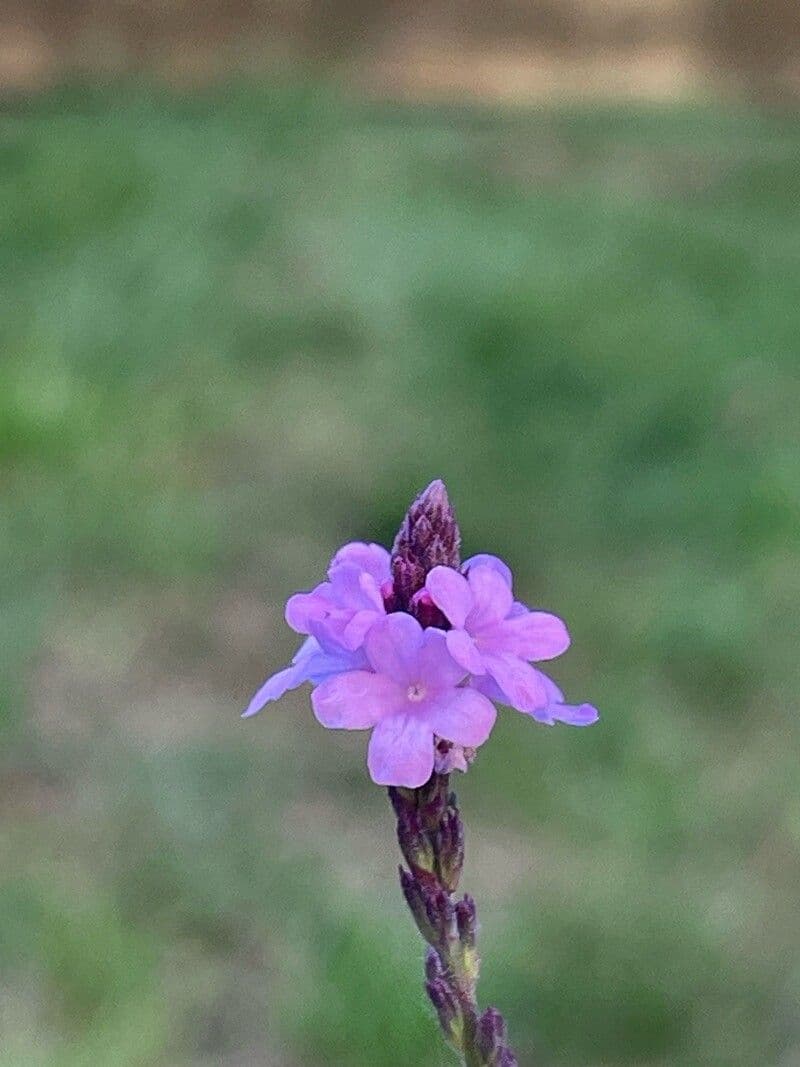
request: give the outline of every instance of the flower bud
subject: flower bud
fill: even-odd
[[[427,894],[424,888],[411,873],[400,866],[399,873],[401,888],[407,904],[422,936],[428,943],[433,944],[437,942],[439,929],[438,916],[434,913],[432,918]]]
[[[462,1025],[461,1011],[457,997],[444,977],[438,977],[432,980],[426,981],[426,991],[437,1013],[442,1030],[449,1039],[458,1045],[461,1037]]]
[[[426,978],[430,981],[444,977],[445,971],[441,959],[437,950],[432,947],[429,947],[426,954],[425,967]]]
[[[457,964],[459,972],[463,975],[466,982],[474,988],[477,982],[480,968],[480,959],[476,948],[477,930],[477,918],[474,900],[468,894],[455,905],[455,919],[458,936]]]
[[[435,865],[435,857],[433,847],[430,839],[423,829],[419,813],[413,807],[404,807],[398,812],[397,829],[398,842],[404,857],[415,875],[432,873]]]
[[[455,905],[455,913],[459,939],[464,947],[475,948],[477,932],[477,914],[474,900],[468,893]]]
[[[453,905],[447,892],[441,889],[431,890],[421,887],[423,892],[427,919],[431,927],[436,931],[438,945],[445,945],[454,936],[455,930],[454,918],[455,914]]]
[[[504,1049],[506,1036],[505,1023],[501,1014],[495,1008],[491,1007],[485,1010],[478,1020],[477,1029],[477,1044],[484,1062],[492,1067],[501,1062],[499,1058]]]
[[[436,836],[436,851],[438,855],[441,879],[447,890],[452,893],[457,889],[464,861],[464,830],[458,809],[450,803],[442,818]]]
[[[409,610],[413,596],[423,589],[427,573],[437,565],[459,568],[460,531],[443,482],[437,479],[429,485],[410,507],[397,534],[392,551],[392,574],[398,610]]]

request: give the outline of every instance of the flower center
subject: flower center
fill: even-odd
[[[418,683],[410,686],[407,691],[407,697],[410,702],[420,702],[425,698],[426,692],[425,687]]]

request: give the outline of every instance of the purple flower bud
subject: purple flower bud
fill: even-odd
[[[454,1038],[461,1022],[461,1014],[459,1002],[455,994],[447,982],[443,977],[438,977],[434,980],[426,981],[426,989],[429,997],[437,1013],[442,1030],[449,1039]]]
[[[464,947],[474,948],[476,942],[477,932],[477,915],[474,899],[467,893],[455,906],[455,915],[459,938]]]
[[[464,861],[464,830],[458,809],[449,805],[441,820],[435,839],[435,850],[439,858],[439,866],[442,882],[451,894],[457,889]]]
[[[445,972],[438,951],[432,947],[429,947],[426,954],[425,967],[426,978],[430,981],[444,977]]]
[[[479,1021],[479,1030],[490,1035],[493,1041],[504,1041],[506,1032],[505,1022],[499,1011],[493,1007],[489,1007],[483,1013]]]
[[[434,911],[432,919],[431,916],[429,895],[413,875],[400,866],[399,873],[401,888],[407,904],[421,934],[426,941],[432,944],[438,940],[439,932],[439,926],[438,917]]]
[[[495,1008],[490,1007],[480,1016],[477,1026],[477,1041],[480,1052],[487,1064],[494,1065],[499,1062],[498,1057],[505,1045],[505,1023],[501,1014]]]
[[[397,837],[404,857],[415,875],[421,875],[430,874],[433,870],[435,862],[435,856],[430,839],[423,828],[420,816],[417,810],[409,806],[399,808],[397,824]]]
[[[429,890],[423,889],[427,920],[437,933],[439,944],[446,944],[454,932],[454,920],[455,914],[453,905],[448,894],[442,889]]]
[[[459,881],[464,863],[464,825],[461,821],[460,809],[449,807],[442,821],[441,836],[438,841],[441,846],[439,853],[439,868],[442,872],[442,878],[447,889],[453,894],[459,887]]]
[[[443,482],[437,479],[429,485],[410,507],[397,534],[393,547],[391,565],[395,593],[400,610],[409,610],[413,596],[424,587],[427,573],[437,566],[460,567],[460,531]]]

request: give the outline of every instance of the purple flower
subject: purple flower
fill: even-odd
[[[475,556],[464,564],[465,575],[449,567],[434,567],[426,577],[426,589],[435,604],[446,616],[452,627],[446,634],[447,648],[454,660],[473,677],[473,685],[490,698],[499,700],[543,722],[563,721],[582,726],[596,720],[598,713],[587,704],[576,709],[564,704],[561,692],[548,678],[528,663],[557,657],[569,647],[569,636],[564,622],[555,615],[530,609],[513,599],[511,571],[498,557]]]
[[[424,784],[433,772],[435,735],[462,746],[477,747],[488,738],[497,714],[491,701],[473,688],[461,685],[468,672],[449,655],[445,632],[434,628],[425,629],[410,615],[398,611],[374,624],[366,638],[365,649],[371,670],[353,670],[338,674],[317,685],[312,695],[312,705],[318,721],[328,728],[373,729],[368,752],[368,764],[371,777],[378,784],[415,788]]]
[[[390,580],[390,555],[382,546],[360,542],[345,544],[333,557],[328,572],[328,581],[320,584],[309,593],[298,593],[289,598],[285,612],[287,623],[298,633],[311,635],[301,646],[289,666],[267,679],[251,700],[242,717],[251,717],[267,704],[307,681],[317,684],[334,674],[364,667],[368,664],[361,647],[371,624],[386,614],[381,588]]]
[[[246,718],[257,714],[267,703],[279,699],[287,692],[298,687],[307,681],[318,684],[341,672],[355,670],[368,666],[364,649],[352,650],[343,649],[331,641],[324,630],[315,626],[318,637],[307,637],[295,655],[290,666],[269,677],[254,695],[242,716]]]
[[[382,588],[391,581],[390,560],[389,552],[380,545],[355,542],[346,545],[335,554],[328,571],[328,581],[318,585],[311,592],[294,594],[287,602],[285,616],[290,627],[299,633],[306,634],[323,632],[348,651],[360,648],[371,625],[386,614]]]
[[[531,663],[556,657],[566,650],[570,640],[564,623],[551,613],[532,611],[513,598],[511,569],[495,555],[475,555],[459,568],[460,533],[444,485],[436,480],[415,500],[401,526],[392,555],[379,545],[356,542],[345,545],[332,559],[326,580],[310,591],[290,596],[285,613],[289,626],[307,637],[288,666],[267,679],[252,699],[243,717],[252,716],[288,691],[308,681],[315,687],[311,700],[317,719],[327,728],[372,729],[368,755],[369,772],[377,784],[413,787],[423,785],[434,771],[444,775],[455,769],[466,770],[492,729],[496,715],[493,702],[509,704],[540,722],[587,725],[598,720],[597,710],[588,704],[568,705],[556,684]]]

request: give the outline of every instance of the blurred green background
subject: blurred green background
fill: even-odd
[[[496,551],[513,564],[521,597],[569,620],[574,648],[552,671],[571,697],[599,705],[603,721],[591,730],[545,729],[508,710],[459,791],[469,835],[466,883],[482,913],[482,1002],[505,1010],[522,1066],[787,1067],[800,1063],[800,828],[797,613],[800,590],[800,117],[736,104],[516,107],[371,102],[299,75],[183,92],[136,83],[69,85],[4,99],[0,121],[0,892],[1,1067],[394,1067],[450,1064],[421,991],[422,945],[399,898],[391,810],[364,770],[365,736],[322,731],[300,691],[246,724],[237,715],[257,685],[294,651],[281,617],[284,597],[319,580],[332,550],[353,537],[390,542],[410,498],[434,476],[447,480],[469,552]]]

